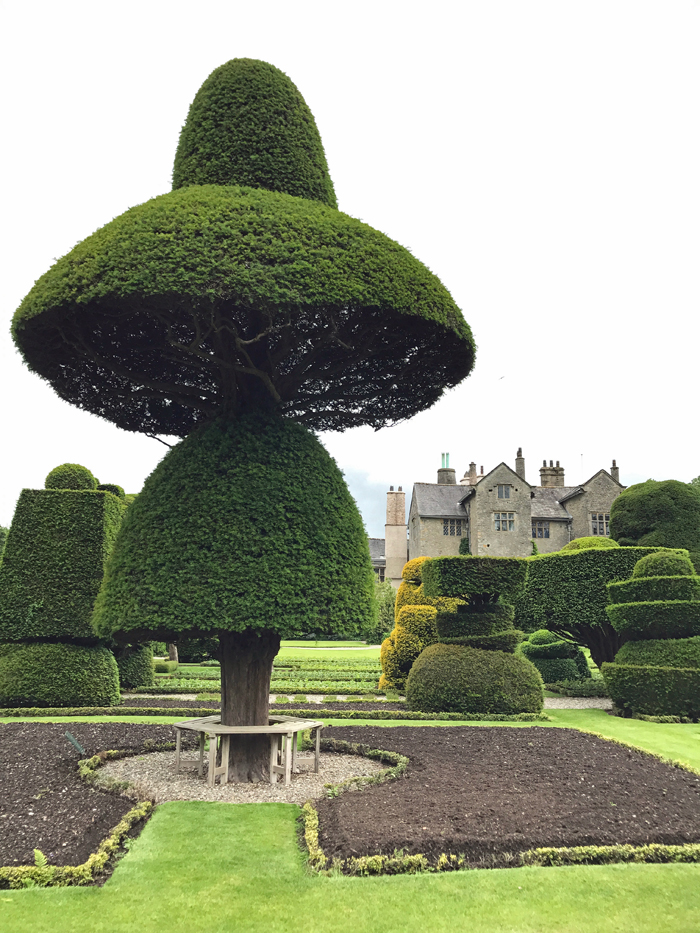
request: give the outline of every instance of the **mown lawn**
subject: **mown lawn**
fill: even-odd
[[[282,804],[234,805],[195,802],[162,804],[104,888],[33,889],[18,892],[0,891],[0,929],[9,933],[167,933],[218,933],[229,930],[238,933],[414,933],[462,930],[474,933],[674,933],[700,930],[700,866],[678,865],[621,866],[475,871],[451,874],[371,878],[320,877],[306,874],[295,836],[296,807]]]

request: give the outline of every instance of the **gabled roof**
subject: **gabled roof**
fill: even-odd
[[[385,539],[368,537],[368,540],[370,555],[372,562],[378,562],[385,561]]]
[[[577,492],[582,491],[580,487],[539,487],[532,488],[534,494],[531,500],[531,515],[533,520],[569,520],[573,518],[562,503],[564,499],[573,495]]]
[[[620,481],[615,480],[609,472],[604,469],[601,469],[591,476],[586,482],[581,485],[585,487],[589,482],[591,482],[597,477],[601,474],[603,474],[614,483],[622,489],[627,488],[618,482]]]
[[[483,476],[478,476],[479,484],[484,484],[492,474],[501,467],[505,467],[514,478],[516,480],[529,488],[533,488],[530,484],[516,473],[509,465],[504,462],[501,462],[488,473]]]
[[[467,487],[458,485],[415,483],[413,487],[413,502],[419,515],[424,518],[466,518],[466,509],[463,502],[474,493],[474,487]]]

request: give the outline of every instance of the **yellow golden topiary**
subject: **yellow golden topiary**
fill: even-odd
[[[427,644],[437,641],[438,635],[436,624],[437,608],[428,605],[405,606],[400,612],[397,626],[399,630],[408,632]]]

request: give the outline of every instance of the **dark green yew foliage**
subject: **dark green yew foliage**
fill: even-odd
[[[205,637],[223,631],[275,631],[284,637],[307,631],[359,635],[375,623],[374,577],[361,518],[335,463],[315,437],[303,427],[273,415],[252,414],[233,421],[222,419],[198,430],[166,455],[126,513],[95,609],[94,626],[103,637],[115,633],[129,641],[176,638],[179,633]]]
[[[76,490],[96,490],[98,482],[89,469],[78,464],[65,463],[50,471],[45,480],[45,489]]]
[[[97,487],[98,491],[104,491],[109,492],[121,499],[126,500],[126,495],[124,489],[120,486],[116,484],[99,484]]]
[[[313,116],[297,88],[285,74],[271,64],[251,59],[234,59],[216,69],[206,80],[195,97],[179,139],[173,173],[173,189],[194,185],[241,185],[275,191],[322,202],[335,209],[337,203],[320,136]]]
[[[584,653],[578,646],[563,640],[548,630],[540,630],[531,634],[529,638],[521,644],[520,649],[522,655],[532,662],[539,671],[545,683],[553,683],[565,680],[578,680],[592,677]]]
[[[115,652],[116,661],[119,673],[120,686],[122,690],[138,687],[152,687],[155,681],[154,672],[153,647],[150,643],[145,645],[129,645],[121,647],[117,646]]]
[[[120,699],[118,670],[114,655],[106,647],[80,645],[56,642],[0,644],[0,707],[102,707],[117,705]]]
[[[700,488],[674,480],[659,481],[649,480],[643,483],[630,486],[617,497],[611,506],[610,519],[610,536],[624,546],[652,546],[687,549],[696,567],[700,564]]]
[[[0,570],[0,642],[37,640],[95,643],[98,639],[91,625],[92,610],[102,581],[105,564],[118,530],[124,508],[122,502],[110,493],[93,491],[24,489],[19,497]]]
[[[591,548],[615,548],[621,546],[615,541],[609,537],[591,536],[586,536],[574,539],[559,550],[565,552]]]
[[[671,715],[695,718],[700,717],[700,590],[688,586],[700,581],[688,571],[692,568],[686,552],[666,551],[643,558],[635,565],[632,580],[608,586],[613,601],[607,608],[611,624],[629,641],[623,645],[612,663],[603,664],[602,670],[610,695],[619,709],[626,714]],[[675,576],[663,576],[664,569],[670,571]]]

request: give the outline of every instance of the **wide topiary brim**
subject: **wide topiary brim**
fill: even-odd
[[[472,371],[475,346],[469,327],[441,281],[401,246],[364,223],[316,202],[260,189],[196,185],[155,198],[124,213],[78,245],[39,279],[14,315],[12,336],[30,368],[49,381],[60,396],[129,430],[183,435],[223,407],[232,408],[259,389],[272,395],[281,412],[316,429],[339,429],[360,424],[382,425],[404,419],[433,404],[447,387],[456,385]]]

